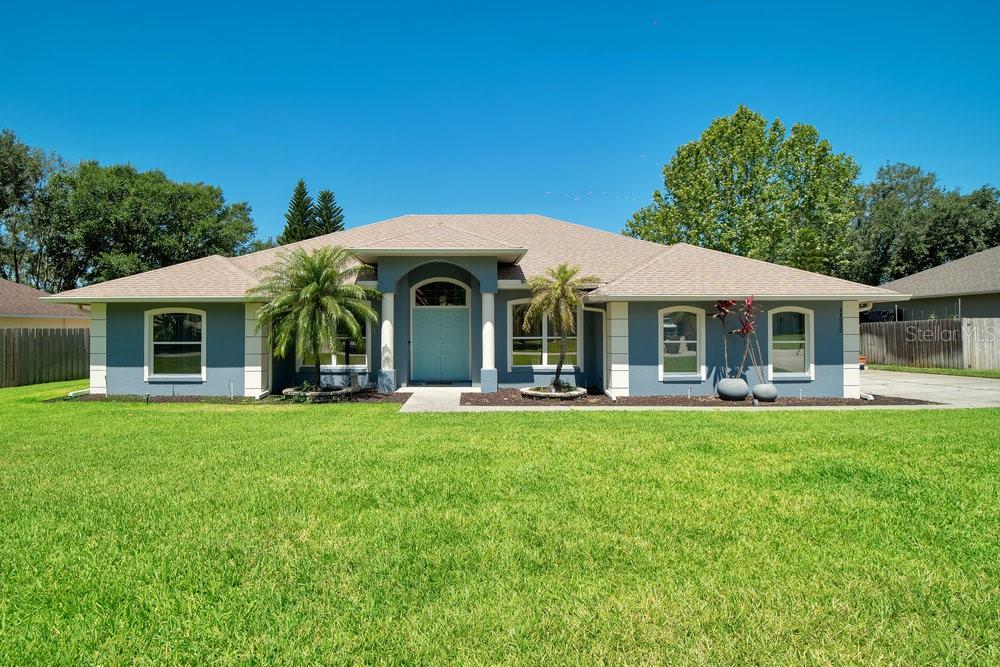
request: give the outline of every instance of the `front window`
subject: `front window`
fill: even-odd
[[[770,368],[772,378],[789,377],[811,377],[813,365],[812,358],[812,315],[810,310],[796,308],[782,308],[770,312]]]
[[[147,332],[147,350],[146,379],[159,377],[205,379],[205,315],[203,311],[189,310],[157,310],[147,312],[146,322]]]
[[[659,327],[660,347],[659,362],[660,380],[681,379],[705,379],[704,344],[704,310],[686,307],[675,307],[661,310],[658,317]]]
[[[367,367],[367,326],[365,338],[354,339],[344,327],[338,326],[336,351],[325,348],[320,354],[320,366],[326,368]],[[300,357],[299,368],[312,368],[315,364],[314,356],[309,351],[303,351]]]
[[[512,303],[510,309],[511,335],[511,366],[556,366],[559,361],[560,337],[546,317],[542,317],[530,322],[527,331],[524,327],[525,319],[529,306],[528,302]],[[573,319],[573,333],[566,338],[566,353],[564,363],[571,366],[578,366],[578,339],[576,325],[576,315]]]

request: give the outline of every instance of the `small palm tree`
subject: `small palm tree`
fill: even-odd
[[[552,385],[557,390],[561,388],[561,372],[565,361],[567,338],[576,331],[576,315],[582,303],[584,294],[583,290],[584,286],[599,283],[599,278],[592,276],[578,276],[580,268],[564,262],[555,267],[547,269],[544,275],[530,278],[527,283],[532,292],[531,300],[523,321],[522,326],[526,332],[531,330],[531,326],[543,317],[547,317],[550,328],[559,338],[559,359]]]
[[[263,269],[263,279],[260,285],[248,291],[248,296],[261,297],[267,301],[257,313],[258,328],[270,324],[269,344],[279,357],[285,357],[294,345],[296,349],[311,352],[314,361],[315,387],[319,387],[321,378],[320,355],[324,348],[341,353],[337,336],[338,328],[360,341],[364,336],[364,322],[377,322],[379,316],[368,302],[381,297],[379,291],[357,285],[354,280],[365,267],[354,254],[340,247],[324,247],[309,252],[300,248],[281,254],[277,262]]]

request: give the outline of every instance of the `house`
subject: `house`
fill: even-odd
[[[379,324],[368,327],[364,343],[347,342],[342,354],[326,354],[321,361],[328,380],[343,384],[355,372],[359,381],[385,391],[418,383],[460,383],[486,390],[547,384],[554,374],[555,343],[545,321],[527,332],[520,323],[529,295],[525,280],[563,261],[580,266],[582,274],[598,276],[577,316],[577,335],[570,339],[568,381],[602,389],[613,396],[711,393],[722,372],[721,327],[708,316],[716,299],[755,296],[765,310],[760,317],[767,376],[787,395],[858,397],[859,303],[897,296],[887,290],[683,244],[665,246],[537,215],[407,215],[291,244],[305,249],[334,245],[352,249],[371,269],[358,280],[382,292]],[[232,258],[213,256],[58,294],[53,302],[90,304],[92,321],[91,390],[96,393],[261,396],[310,378],[302,352],[273,359],[265,336],[254,326],[259,304],[247,300],[245,292],[259,280],[258,270],[276,260],[283,247]]]
[[[77,306],[45,302],[40,299],[50,295],[31,287],[0,278],[0,329],[43,328],[69,329],[76,328],[88,328],[90,323],[89,314]]]
[[[875,304],[874,311],[892,311],[891,319],[908,320],[959,318],[1000,318],[1000,245],[885,284],[883,288],[912,295],[911,299],[901,304],[883,302]]]

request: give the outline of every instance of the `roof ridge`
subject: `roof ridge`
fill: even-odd
[[[658,259],[670,253],[676,249],[678,244],[664,245],[662,250],[656,253],[645,261],[641,262],[637,265],[632,267],[613,277],[606,282],[602,287],[609,287],[621,280],[625,279],[649,265]]]
[[[493,243],[500,243],[509,244],[509,241],[486,236],[454,225],[441,222],[433,222],[431,226],[446,228],[455,232],[475,237]],[[412,235],[421,231],[418,229],[409,229],[403,232],[373,239],[369,241],[366,245],[371,245],[383,243],[404,236]],[[523,246],[509,246],[521,248]]]
[[[812,276],[820,276],[825,279],[840,282],[848,285],[864,287],[868,289],[877,289],[889,292],[892,290],[886,290],[882,287],[867,285],[845,279],[795,267],[741,255],[695,245],[684,242],[679,242],[674,246],[683,246],[700,251],[718,254],[729,257],[736,257],[747,261],[770,266],[777,266],[784,269]]]

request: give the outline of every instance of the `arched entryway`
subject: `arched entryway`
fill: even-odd
[[[467,382],[471,380],[471,331],[470,327],[471,291],[470,286],[454,278],[434,277],[416,283],[410,290],[411,356],[410,363],[412,380],[416,382]]]

